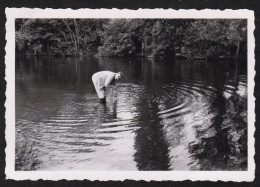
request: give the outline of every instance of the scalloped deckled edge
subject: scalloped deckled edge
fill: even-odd
[[[254,11],[242,9],[243,10],[212,10],[208,9],[200,10],[191,9],[187,10],[182,9],[178,10],[168,9],[145,9],[131,10],[125,9],[121,10],[117,9],[80,9],[76,10],[68,9],[41,9],[37,8],[33,9],[27,8],[6,8],[6,15],[7,19],[6,26],[6,54],[5,58],[6,68],[6,79],[7,83],[6,92],[6,130],[5,135],[7,146],[5,150],[6,154],[6,168],[5,170],[7,179],[23,180],[27,179],[34,180],[42,179],[47,180],[59,180],[63,179],[72,180],[80,180],[87,179],[93,181],[95,180],[106,181],[112,180],[117,181],[122,181],[127,179],[134,180],[157,181],[181,181],[185,180],[200,181],[234,181],[238,182],[249,181],[253,181],[255,176],[255,162],[254,158],[255,152],[255,141],[254,137],[255,129],[255,105],[254,88],[255,84],[254,80],[255,74],[255,57],[254,53],[255,49],[255,44],[254,31],[255,27],[254,23],[255,19],[254,15]],[[218,18],[225,18],[229,19],[236,18],[241,18],[248,19],[248,171],[15,171],[15,109],[15,27],[14,18],[171,18],[175,19],[182,18],[192,18],[196,19],[201,18],[205,19]]]

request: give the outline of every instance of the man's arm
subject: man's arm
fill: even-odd
[[[101,89],[105,87],[106,86],[103,86],[99,87],[99,89]]]
[[[104,86],[107,87],[110,85],[114,78],[114,76],[108,76],[105,81],[105,82]]]

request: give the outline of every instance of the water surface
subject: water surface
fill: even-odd
[[[17,170],[178,170],[247,170],[247,72],[246,61],[216,61],[212,62],[179,60],[175,61],[153,60],[148,60],[137,58],[128,59],[118,58],[68,58],[40,57],[17,57],[16,64],[16,157],[15,165]],[[91,81],[91,75],[100,70],[122,71],[125,76],[116,86],[107,90],[107,104],[100,104]]]

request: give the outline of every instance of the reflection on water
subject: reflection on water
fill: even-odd
[[[77,58],[19,57],[16,61],[16,170],[76,170],[80,169],[85,170],[247,170],[247,68],[245,61],[206,62],[202,61],[184,61],[166,62],[159,60],[104,58]],[[100,104],[91,81],[92,74],[100,70],[123,71],[125,76],[116,86],[108,89],[107,104]]]

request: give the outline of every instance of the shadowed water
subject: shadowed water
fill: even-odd
[[[247,170],[247,72],[246,61],[217,61],[213,62],[177,60],[173,61],[113,58],[79,58],[17,57],[16,62],[16,158],[15,165],[17,170],[160,170]],[[94,73],[101,70],[122,71],[125,77],[114,87],[108,88],[106,105],[99,103],[91,78]]]

